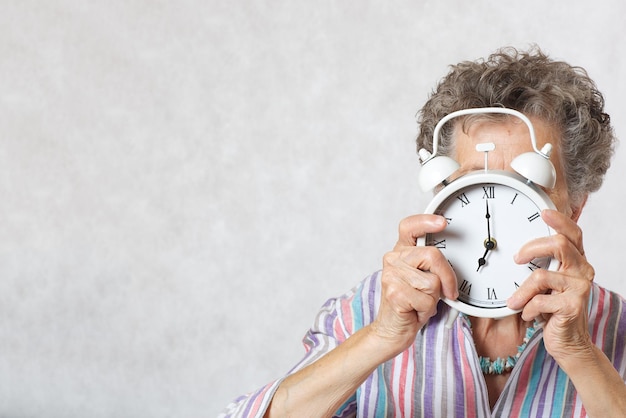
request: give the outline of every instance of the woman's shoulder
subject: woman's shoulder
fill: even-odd
[[[626,299],[616,292],[606,288],[594,282],[592,286],[589,303],[589,313],[590,317],[603,316],[609,314],[615,318],[616,315],[622,316],[626,316]]]
[[[320,310],[315,321],[318,326],[328,328],[332,327],[336,331],[343,330],[340,334],[345,338],[353,333],[357,330],[371,323],[375,318],[380,304],[381,294],[381,271],[377,271],[363,279],[347,292],[339,296],[328,299],[323,305]]]
[[[622,357],[626,352],[626,299],[619,294],[604,287],[594,282],[589,302],[589,333],[594,343],[604,351],[609,357],[616,356]],[[620,353],[614,351],[617,349]]]

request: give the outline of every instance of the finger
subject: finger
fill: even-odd
[[[585,266],[588,265],[586,258],[580,253],[578,249],[568,238],[561,234],[558,234],[533,240],[523,245],[514,257],[514,261],[518,264],[525,264],[537,258],[547,257],[551,257],[560,261],[561,265],[560,270]]]
[[[561,263],[557,271],[564,274],[569,278],[580,279],[589,282],[593,281],[595,276],[595,271],[592,265],[588,263],[587,259],[581,254],[572,242],[567,239],[564,235],[559,234],[551,237],[538,239],[525,244],[514,257],[515,262],[519,264],[524,264],[529,262],[536,258],[547,257],[553,257]],[[541,269],[534,271],[541,275]]]
[[[450,265],[439,249],[430,246],[424,247],[419,247],[411,246],[399,251],[398,250],[385,254],[382,265],[398,269],[403,272],[403,277],[424,277],[422,273],[430,273],[429,277],[434,277],[440,284],[441,291],[447,298],[454,299],[458,298],[457,279],[455,273]]]
[[[567,285],[567,279],[561,274],[543,269],[537,269],[530,275],[507,301],[507,306],[512,309],[517,310],[521,309],[527,305],[534,297],[544,294],[550,291],[557,293],[563,292]]]
[[[431,317],[436,314],[436,308],[438,299],[431,295],[406,286],[405,288],[401,287],[390,289],[387,293],[387,299],[397,308],[393,310],[399,319],[405,316],[405,320],[411,321],[410,319],[414,314],[417,318],[417,321],[421,324],[425,323]]]
[[[438,300],[441,293],[442,285],[441,281],[437,275],[430,272],[412,269],[405,277],[410,287],[422,293],[434,296]]]
[[[527,321],[531,321],[537,318],[542,318],[549,317],[554,313],[558,311],[556,302],[553,295],[537,295],[534,299],[523,307],[522,312],[522,320]]]
[[[576,295],[576,300],[580,299],[587,300],[591,287],[591,282],[588,280],[574,280],[571,276],[558,272],[541,269],[537,269],[530,275],[507,301],[507,306],[512,309],[516,310],[528,307],[529,304],[533,304],[537,310],[538,301],[544,301],[546,296],[554,296],[563,294]],[[556,312],[547,305],[541,303],[539,313],[544,313],[551,314]],[[553,303],[557,299],[551,298],[548,301]]]
[[[587,305],[579,302],[566,293],[557,293],[555,294],[545,294],[537,295],[524,306],[522,313],[522,319],[529,321],[538,318],[549,317],[557,315],[563,318],[576,318],[584,316],[587,310]]]
[[[412,303],[418,295],[426,297],[431,300],[438,300],[440,292],[440,283],[438,279],[434,274],[420,271],[419,270],[396,270],[394,276],[388,276],[385,281],[387,293],[397,299],[411,306],[412,309],[416,309],[421,305]]]
[[[581,228],[572,219],[561,213],[555,210],[546,209],[542,211],[542,219],[558,234],[564,235],[576,248],[580,254],[584,255],[583,236]]]
[[[442,231],[447,225],[445,218],[439,215],[425,214],[418,215],[413,215],[402,220],[399,226],[399,236],[397,246],[415,246],[416,244],[417,238],[429,233],[434,233]]]

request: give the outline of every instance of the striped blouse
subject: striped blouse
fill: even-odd
[[[414,344],[402,353],[378,367],[336,413],[336,417],[585,417],[586,412],[570,380],[544,348],[541,328],[533,335],[514,368],[501,395],[492,410],[489,405],[487,387],[481,370],[468,319],[460,315],[450,330],[443,325],[449,308],[441,303],[438,312],[418,334]],[[379,307],[381,296],[380,272],[376,272],[344,296],[326,301],[304,339],[306,354],[290,373],[297,371],[316,360],[343,342],[357,330],[373,321]],[[591,295],[589,314],[589,330],[592,340],[607,355],[620,375],[626,379],[626,323],[625,300],[616,294],[594,284]],[[234,400],[219,417],[262,417],[282,378],[252,393]]]

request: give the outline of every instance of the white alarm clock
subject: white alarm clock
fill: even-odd
[[[552,145],[547,144],[541,150],[537,149],[535,133],[531,121],[522,113],[508,108],[476,108],[454,112],[441,119],[435,128],[433,136],[433,154],[422,148],[419,153],[423,165],[419,175],[420,185],[425,192],[440,184],[444,185],[427,206],[424,213],[443,215],[447,220],[448,225],[443,231],[420,237],[416,245],[428,245],[438,247],[456,273],[459,296],[457,300],[443,299],[453,309],[448,321],[449,325],[460,311],[470,316],[498,318],[517,313],[506,306],[506,300],[536,268],[555,270],[559,268],[559,261],[550,257],[536,259],[524,265],[514,263],[513,256],[524,244],[533,239],[554,234],[553,230],[540,217],[542,209],[555,209],[555,205],[541,187],[552,188],[556,182],[556,172],[549,158]],[[477,151],[485,154],[484,170],[468,173],[448,182],[448,178],[460,167],[451,157],[437,156],[439,133],[443,125],[451,119],[461,116],[481,113],[496,113],[513,115],[521,119],[528,127],[533,151],[522,154],[512,161],[511,166],[517,173],[488,169],[488,153],[496,148],[493,143],[477,144]]]

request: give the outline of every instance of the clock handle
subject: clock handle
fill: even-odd
[[[453,308],[450,308],[446,319],[445,326],[447,329],[451,329],[453,325],[459,314],[459,311]]]

